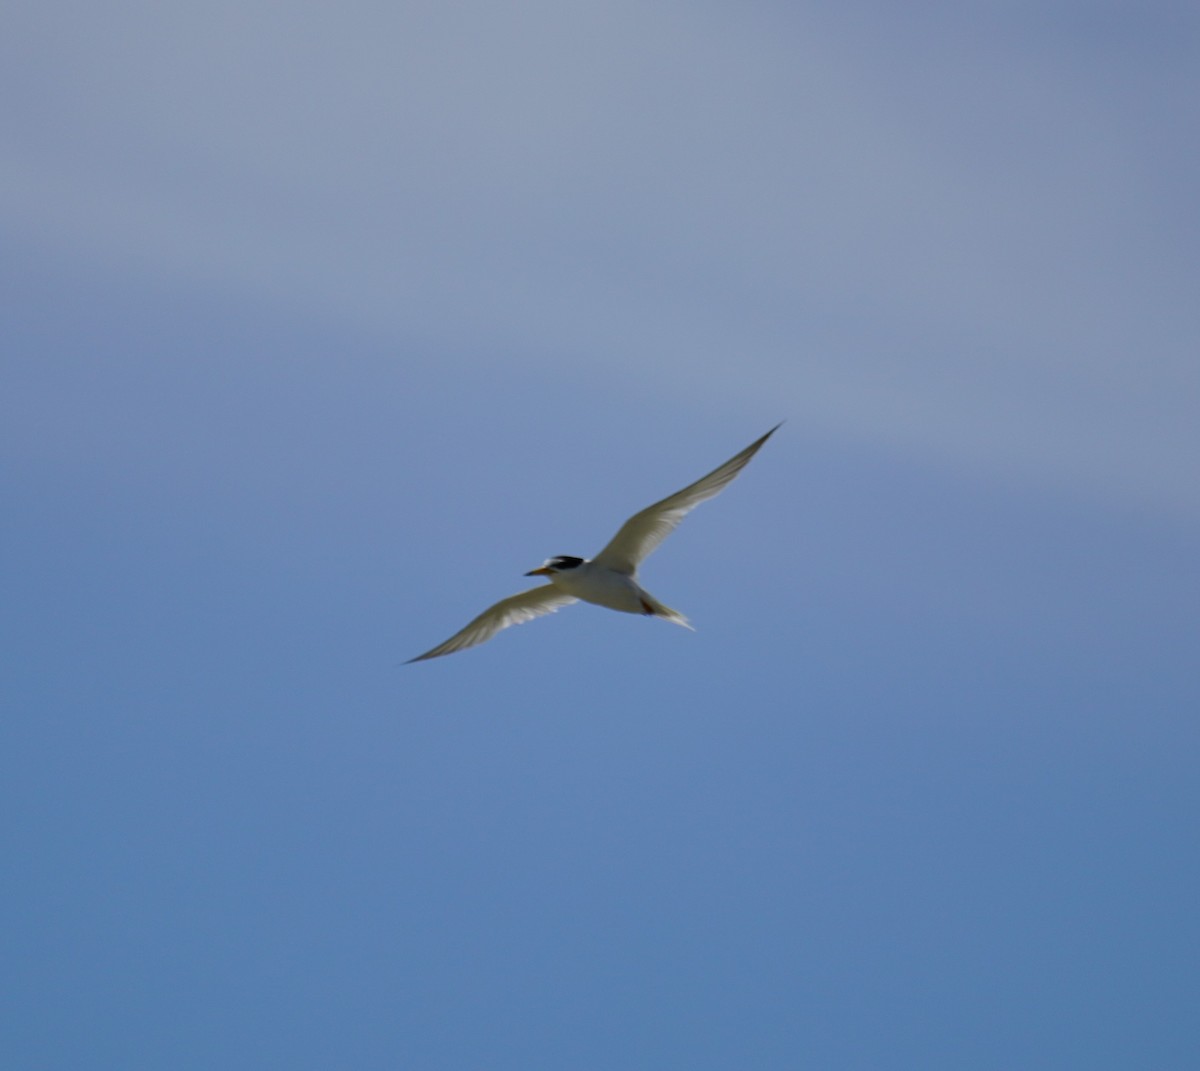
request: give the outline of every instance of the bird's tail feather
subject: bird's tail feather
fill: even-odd
[[[685,615],[650,597],[644,597],[644,603],[648,608],[648,614],[665,619],[692,631],[696,631]]]

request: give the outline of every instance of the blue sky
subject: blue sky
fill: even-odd
[[[0,142],[4,642],[1,805],[7,1066],[326,1068],[1179,1068],[1195,1066],[1198,929],[1198,378],[1198,15],[1184,4],[438,4],[10,4],[4,16]],[[405,668],[552,554],[592,554],[631,512],[699,476],[786,417],[786,424],[723,497],[698,509],[644,569],[646,587],[693,619],[697,633],[583,606],[510,631],[479,650]]]

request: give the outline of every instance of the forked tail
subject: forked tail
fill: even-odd
[[[665,619],[690,630],[695,631],[685,615],[669,607],[643,592],[641,596],[642,605],[646,614]]]

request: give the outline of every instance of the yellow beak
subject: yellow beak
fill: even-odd
[[[547,566],[542,566],[528,572],[523,575],[530,576],[547,576],[551,575],[551,571]]]

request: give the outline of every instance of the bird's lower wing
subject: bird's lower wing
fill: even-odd
[[[409,660],[410,663],[430,659],[463,650],[488,641],[503,629],[555,611],[579,600],[558,590],[551,585],[543,585],[523,592],[500,601],[483,612],[457,633],[441,644],[421,655]]]
[[[717,495],[737,476],[780,425],[777,426],[732,458],[692,484],[637,513],[624,524],[610,542],[596,555],[594,562],[618,572],[632,574],[640,563],[676,528],[686,514],[701,503]]]

